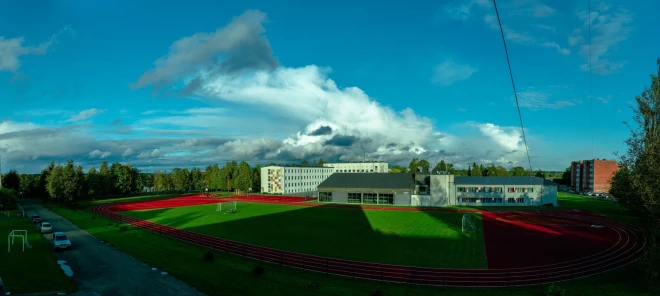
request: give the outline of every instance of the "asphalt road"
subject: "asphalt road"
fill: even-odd
[[[128,296],[137,295],[204,295],[185,283],[178,280],[168,275],[161,275],[159,271],[153,271],[151,267],[128,255],[106,244],[62,217],[33,201],[22,202],[26,215],[39,214],[42,218],[52,224],[55,231],[62,231],[66,233],[72,243],[72,249],[55,252],[59,260],[65,260],[74,272],[73,278],[79,285],[80,291],[71,295],[114,295],[124,295]],[[52,235],[48,234],[45,238],[50,241]]]

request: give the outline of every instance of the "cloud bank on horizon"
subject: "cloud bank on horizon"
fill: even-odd
[[[0,152],[3,162],[19,171],[36,172],[52,160],[61,161],[72,159],[89,168],[102,160],[127,162],[147,171],[177,167],[202,167],[231,160],[245,160],[252,163],[289,163],[322,158],[331,161],[383,160],[392,164],[406,164],[414,157],[426,159],[433,163],[445,159],[460,168],[473,162],[507,166],[521,165],[527,167],[525,150],[519,126],[480,120],[466,116],[461,121],[443,122],[442,111],[436,116],[423,115],[409,107],[397,108],[380,101],[359,87],[341,84],[334,80],[331,65],[308,64],[289,67],[279,59],[266,34],[267,16],[260,10],[247,10],[214,31],[195,33],[173,41],[165,55],[155,58],[152,66],[130,82],[130,92],[147,90],[164,100],[196,101],[188,107],[115,110],[86,103],[90,108],[15,110],[24,120],[6,119],[0,122]],[[595,32],[592,60],[596,74],[607,75],[626,65],[610,54],[610,49],[627,37],[608,38],[609,34],[627,35],[630,30],[630,17],[627,12],[610,7],[601,7],[592,28]],[[478,62],[463,63],[460,59],[447,58],[430,67],[429,83],[440,88],[465,82],[472,84],[482,69]],[[541,40],[525,32],[506,27],[508,41],[554,49],[558,56],[584,55],[583,23],[562,43],[555,40]],[[557,147],[531,127],[526,133],[534,167],[549,170],[562,170],[575,155],[556,153]],[[46,54],[56,37],[35,47],[24,47],[22,38],[6,39],[0,36],[0,71],[20,74],[20,58],[30,54]],[[494,23],[486,1],[471,1],[467,4],[445,8],[446,18],[463,22],[479,20],[489,29]],[[531,88],[518,93],[522,97],[521,107],[536,110],[566,108],[580,103],[575,100],[550,98],[547,94]],[[546,18],[556,13],[555,9],[540,2],[525,4],[510,11],[529,17]],[[469,115],[470,105],[456,109]],[[576,18],[584,22],[584,12],[578,11]]]

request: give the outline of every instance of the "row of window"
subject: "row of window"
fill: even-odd
[[[456,187],[457,192],[490,192],[499,193],[503,192],[503,188],[501,187]],[[508,187],[506,192],[513,193],[529,193],[533,192],[533,187]]]
[[[373,169],[369,170],[361,169],[351,169],[353,170],[347,169],[343,170],[339,169],[341,170],[337,170],[337,172],[342,173],[358,173],[363,172],[361,173],[368,172],[374,172],[374,170]]]
[[[328,177],[330,175],[326,175],[324,174],[322,175],[310,175],[290,176],[285,176],[285,180],[295,180],[312,179],[324,179]]]
[[[469,197],[471,198],[459,198],[458,201],[460,203],[489,203],[487,204],[494,203],[502,203],[503,199],[504,198],[475,198]],[[519,197],[521,198],[507,198],[506,202],[510,204],[513,203],[525,203],[525,198]]]
[[[392,205],[394,200],[394,194],[387,194],[365,193],[356,193],[348,192],[348,203],[371,204],[388,204]],[[332,192],[319,192],[319,202],[333,202]]]
[[[501,193],[503,189],[502,187],[456,187],[458,193],[459,192],[497,192]]]
[[[319,173],[326,172],[326,173],[332,170],[332,168],[305,168],[293,169],[289,168],[284,171],[287,173]]]

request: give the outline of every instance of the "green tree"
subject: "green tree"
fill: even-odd
[[[234,183],[234,187],[242,191],[247,192],[252,186],[252,169],[248,163],[243,160],[239,165],[238,163],[237,173],[234,179],[235,179]]]
[[[502,166],[497,166],[496,171],[496,176],[509,176],[509,171],[508,173],[507,169]]]
[[[14,209],[17,202],[17,194],[15,190],[6,188],[0,187],[0,209],[5,210]]]
[[[648,237],[647,241],[648,246],[643,259],[647,270],[646,279],[651,285],[658,274],[658,266],[660,258],[660,246],[657,242],[660,238],[660,182],[660,132],[660,57],[657,62],[658,75],[651,75],[651,86],[644,89],[642,93],[635,98],[633,123],[626,123],[630,130],[630,137],[626,140],[627,148],[626,153],[620,156],[620,163],[622,167],[612,176],[610,193],[618,199],[619,203],[641,214],[645,221],[645,226]]]
[[[20,189],[20,179],[19,175],[17,171],[12,169],[8,173],[3,176],[2,177],[2,187],[18,192]]]
[[[302,168],[303,167],[307,167],[309,166],[309,162],[307,160],[303,160],[301,163]]]
[[[486,175],[489,176],[498,176],[498,172],[497,167],[493,164],[492,164],[486,168],[487,172]]]
[[[408,167],[411,173],[412,172],[416,172],[418,171],[419,163],[419,159],[417,158],[413,158],[410,162]]]
[[[108,161],[103,160],[99,170],[99,178],[100,190],[99,190],[101,195],[106,195],[111,194],[112,189],[113,185],[110,183],[113,182],[109,166],[107,162]]]
[[[64,191],[64,182],[65,178],[63,168],[59,163],[58,165],[54,166],[48,175],[46,183],[46,188],[49,195],[51,199],[54,199],[58,201],[63,197]]]
[[[41,171],[38,184],[38,194],[43,194],[43,197],[47,197],[50,195],[48,190],[47,188],[48,182],[48,178],[52,171],[55,167],[56,166],[54,161],[50,161],[52,162],[45,168]]]
[[[417,163],[418,168],[421,167],[427,170],[430,168],[430,164],[427,160],[423,159],[419,159]]]
[[[444,160],[441,160],[438,164],[437,166],[440,171],[447,172],[448,168],[447,169],[447,165]]]
[[[475,161],[472,166],[470,170],[469,171],[469,176],[482,176],[482,171],[479,166],[478,166]]]
[[[252,186],[253,192],[260,192],[261,190],[261,165],[259,164],[257,164],[253,171],[252,178]]]
[[[20,188],[18,193],[19,197],[33,197],[38,194],[40,193],[37,192],[38,186],[38,181],[39,179],[34,176],[26,174],[21,174],[19,175],[20,181]]]
[[[526,169],[520,166],[516,166],[516,167],[511,168],[510,173],[511,176],[524,176],[528,175],[528,173]]]
[[[323,164],[327,164],[326,163],[321,157],[318,162],[318,166],[322,166],[321,167],[325,165]]]
[[[95,167],[93,167],[89,169],[86,179],[87,179],[87,189],[88,195],[93,196],[100,194],[101,190],[101,186],[99,173],[98,172]]]
[[[537,170],[536,174],[535,172],[535,177],[545,178],[546,174],[541,170]]]

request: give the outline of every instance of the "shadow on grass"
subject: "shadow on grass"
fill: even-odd
[[[114,228],[94,234],[99,238],[132,255],[146,263],[159,268],[193,285],[209,295],[262,295],[266,296],[311,295],[341,295],[346,296],[371,295],[377,290],[383,291],[384,295],[393,296],[449,295],[456,296],[479,296],[485,294],[492,296],[533,295],[545,295],[548,285],[524,287],[500,288],[457,288],[431,287],[358,280],[348,278],[331,276],[289,268],[282,268],[272,264],[263,263],[220,252],[215,252],[215,261],[205,262],[202,258],[207,249],[141,230],[120,233]],[[559,283],[567,291],[565,296],[643,296],[650,295],[642,280],[643,270],[637,265],[631,265],[594,277]],[[66,209],[54,208],[55,211],[84,229],[90,228],[102,228],[111,221],[101,217],[90,219],[90,213],[74,212]],[[265,273],[263,277],[253,277],[250,272],[258,264],[264,265]],[[309,289],[311,282],[317,288]],[[353,244],[360,245],[359,239]]]
[[[461,213],[443,212],[430,213],[391,211],[364,211],[359,208],[336,208],[331,206],[301,207],[296,206],[250,203],[238,203],[239,213],[229,214],[215,211],[217,205],[210,205],[123,213],[162,224],[195,232],[262,246],[291,251],[344,259],[394,264],[456,268],[485,268],[483,241],[480,235],[461,233]]]

